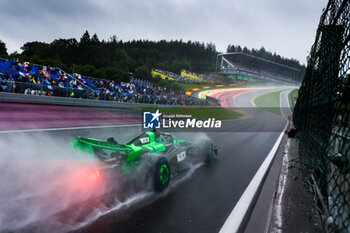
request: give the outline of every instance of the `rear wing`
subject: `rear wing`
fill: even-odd
[[[129,172],[129,165],[133,165],[135,160],[136,160],[141,156],[142,152],[142,147],[140,147],[132,145],[122,145],[112,141],[104,141],[96,139],[79,137],[74,138],[78,141],[71,143],[71,144],[74,149],[78,152],[79,152],[83,152],[83,154],[88,154],[97,157],[95,153],[94,148],[98,148],[103,149],[114,151],[119,151],[126,152],[127,157],[125,161],[127,163],[123,163],[123,171],[125,174]],[[79,153],[79,157],[83,155]],[[86,158],[85,156],[81,158]],[[110,161],[106,161],[104,162],[108,162]]]
[[[135,150],[130,146],[128,145],[122,145],[117,143],[99,140],[97,139],[88,138],[80,137],[76,137],[74,138],[78,141],[72,143],[73,148],[76,149],[86,151],[86,149],[91,149],[91,147],[99,148],[104,149],[115,151],[120,151],[131,152]]]

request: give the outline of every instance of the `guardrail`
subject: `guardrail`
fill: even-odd
[[[59,105],[72,106],[95,107],[121,108],[164,108],[179,108],[181,105],[165,105],[157,104],[137,103],[119,102],[99,100],[95,100],[74,98],[61,97],[51,96],[24,95],[24,94],[0,92],[0,102],[14,103],[37,104]]]
[[[1,87],[5,86],[5,93],[12,93],[39,96],[37,95],[71,98],[78,99],[95,100],[109,102],[128,104],[128,103],[149,106],[161,106],[170,105],[175,107],[182,105],[199,106],[212,105],[212,103],[192,97],[185,96],[167,98],[163,96],[155,96],[142,94],[138,95],[129,95],[126,93],[121,94],[117,93],[112,94],[102,93],[97,94],[95,91],[90,92],[89,90],[67,87],[51,86],[40,84],[17,82],[6,80],[1,82],[1,78],[0,81]]]

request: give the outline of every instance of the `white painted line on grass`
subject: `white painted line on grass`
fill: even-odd
[[[239,200],[219,232],[220,233],[236,233],[239,229],[244,220],[245,217],[258,191],[260,186],[264,180],[264,178],[269,169],[270,165],[272,162],[279,146],[281,142],[285,131],[288,124],[288,120],[283,131],[279,136],[273,147],[260,167],[246,189]]]
[[[73,127],[53,128],[35,129],[14,130],[10,130],[0,131],[0,134],[11,133],[16,133],[35,132],[43,132],[48,131],[73,130],[89,129],[100,128],[113,128],[128,127],[132,127],[139,126],[142,124],[131,124],[127,125],[113,125],[95,126],[91,126]]]

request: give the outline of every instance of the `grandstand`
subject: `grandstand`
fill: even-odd
[[[42,66],[41,65],[29,64],[29,62],[19,62],[14,59],[11,61],[7,59],[0,59],[0,77],[1,85],[6,80],[10,79],[15,83],[20,83],[20,88],[28,88],[36,90],[42,90],[44,89],[49,92],[52,92],[58,89],[62,92],[70,92],[76,90],[76,92],[80,92],[83,90],[91,90],[88,86],[75,78],[68,74],[58,67]],[[11,91],[8,89],[12,88],[8,85],[2,85],[2,91]]]
[[[183,70],[181,71],[181,75],[176,74],[172,72],[162,70],[158,69],[152,69],[152,77],[154,78],[158,76],[159,77],[165,80],[180,81],[178,82],[187,83],[198,83],[196,84],[203,83],[213,83],[210,77],[203,75],[196,74],[189,71]]]
[[[272,82],[292,83],[296,83],[300,82],[299,78],[301,75],[301,71],[295,68],[291,67],[258,57],[240,52],[231,52],[233,53],[218,54],[216,64],[216,71],[220,74],[224,75],[228,78],[232,78],[236,80],[241,80],[252,81],[256,80]]]
[[[178,75],[171,72],[165,71],[158,69],[152,69],[152,76],[153,78],[157,76],[159,76],[161,78],[165,80],[180,81],[181,81],[181,77]]]
[[[183,70],[181,72],[181,77],[192,80],[196,82],[203,83],[213,83],[211,79],[209,79],[211,78],[204,75],[200,75],[189,71]]]
[[[69,74],[58,67],[54,67],[31,64],[28,62],[20,62],[15,59],[12,60],[0,58],[0,92],[20,93],[21,94],[65,97],[112,101],[121,102],[158,104],[179,105],[206,105],[210,102],[187,96],[183,91],[177,91],[160,87],[153,87],[152,83],[146,80],[136,79],[131,77],[129,82],[119,82],[115,81],[83,76],[79,74]]]

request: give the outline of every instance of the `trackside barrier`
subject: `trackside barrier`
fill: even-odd
[[[299,158],[306,181],[310,183],[315,195],[318,199],[317,206],[322,216],[324,231],[329,232],[350,232],[350,66],[350,0],[330,0],[321,17],[314,44],[311,49],[307,68],[294,111],[294,123],[298,131],[297,136],[299,140]]]
[[[208,96],[205,98],[211,103],[213,103],[213,105],[217,105],[220,106],[220,101],[218,99]]]
[[[164,105],[156,104],[136,103],[118,102],[99,100],[82,99],[76,98],[71,98],[51,96],[24,95],[24,94],[0,92],[0,102],[15,103],[38,104],[61,105],[72,106],[95,107],[121,108],[169,108],[167,109],[174,108],[179,108],[179,105]]]

